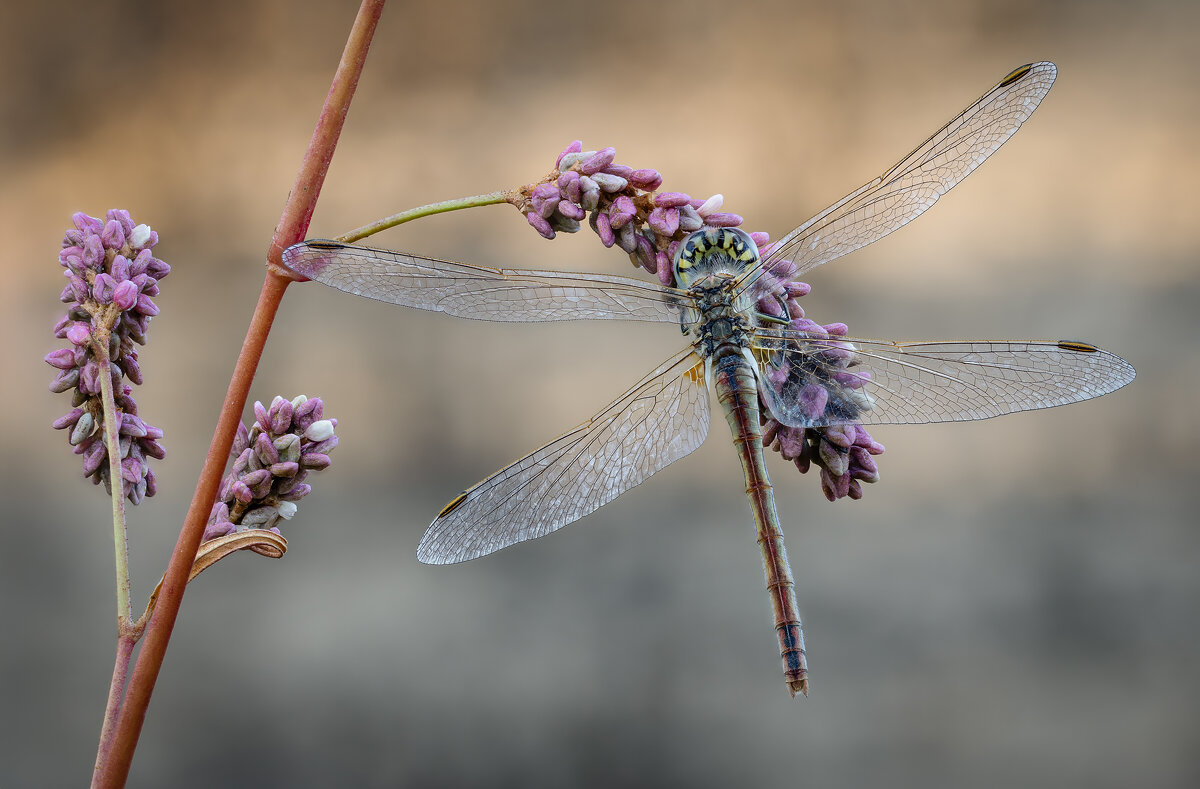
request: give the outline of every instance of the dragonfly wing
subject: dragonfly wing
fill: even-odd
[[[428,564],[450,564],[476,558],[517,543],[541,537],[588,514],[661,469],[697,449],[707,434],[710,418],[702,359],[688,347],[658,368],[590,420],[484,480],[454,499],[435,519],[418,546],[417,559]]]
[[[762,330],[753,341],[760,363],[763,397],[775,419],[790,426],[813,427],[852,423],[888,424],[975,420],[1020,411],[1044,408],[1086,400],[1118,389],[1134,380],[1134,368],[1118,356],[1085,343],[1068,341],[892,342],[834,337],[816,337],[806,332]]]
[[[628,278],[597,274],[488,268],[333,241],[312,240],[291,246],[283,252],[283,264],[293,272],[343,291],[385,302],[483,320],[528,322],[597,319],[612,319],[680,323],[681,315],[690,323],[692,310],[684,308],[693,301],[685,291],[674,290]]]
[[[992,154],[1026,121],[1052,86],[1057,71],[1053,63],[1041,62],[1019,67],[886,172],[846,196],[782,238],[762,263],[768,271],[776,261],[790,261],[798,267],[793,277],[877,241],[920,215]]]

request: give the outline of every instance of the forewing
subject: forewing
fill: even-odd
[[[346,292],[395,304],[481,320],[524,322],[609,319],[680,323],[693,320],[692,311],[681,307],[692,302],[688,293],[628,278],[596,274],[488,268],[327,240],[312,240],[291,246],[283,251],[283,264],[293,272]]]
[[[790,261],[798,267],[795,276],[872,243],[916,218],[996,151],[1026,121],[1049,90],[1056,76],[1056,67],[1050,62],[1037,62],[1016,69],[897,164],[784,236],[762,263],[767,271],[777,261]]]
[[[709,405],[701,358],[688,348],[673,357],[587,422],[473,486],[449,504],[433,522],[418,546],[417,559],[430,564],[455,563],[482,556],[519,542],[543,536],[590,513],[669,464],[693,452],[703,441],[709,428]]]
[[[809,427],[851,423],[874,424],[919,423],[983,419],[1013,412],[1057,406],[1098,397],[1128,384],[1136,375],[1132,366],[1116,355],[1081,342],[990,341],[972,342],[893,342],[835,337],[815,337],[804,332],[763,330],[754,339],[764,400],[775,419],[790,426]]]

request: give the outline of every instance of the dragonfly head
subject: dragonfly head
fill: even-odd
[[[757,246],[746,232],[736,228],[721,227],[699,230],[686,237],[680,245],[674,260],[674,272],[678,286],[685,289],[706,278],[715,282],[735,277],[758,260]]]

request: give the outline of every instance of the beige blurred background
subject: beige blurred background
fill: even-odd
[[[515,2],[447,1],[387,8],[310,232],[328,236],[412,205],[514,186],[542,175],[569,140],[617,148],[619,162],[661,169],[669,189],[726,196],[726,206],[776,237],[895,161],[1016,65],[1043,58],[1058,62],[1058,83],[1023,131],[910,229],[810,275],[809,315],[871,337],[1086,339],[1127,357],[1140,373],[1128,389],[1087,404],[973,424],[880,428],[883,479],[859,502],[826,503],[815,478],[771,462],[809,642],[813,695],[790,701],[781,679],[758,557],[736,460],[719,421],[707,446],[579,524],[550,538],[455,568],[419,566],[413,550],[431,516],[460,489],[585,418],[679,346],[679,334],[651,325],[492,326],[389,308],[309,285],[288,292],[252,393],[322,395],[341,424],[335,463],[286,530],[292,548],[281,562],[239,555],[208,572],[188,593],[135,761],[130,785],[747,786],[1196,786],[1200,781],[1196,388],[1200,387],[1196,211],[1200,5],[1181,2]],[[6,4],[0,12],[0,210],[8,240],[0,321],[13,354],[0,381],[6,408],[0,541],[0,786],[82,784],[90,770],[113,651],[112,548],[103,494],[79,480],[79,461],[49,424],[68,404],[46,390],[61,276],[55,253],[72,211],[125,207],[160,232],[159,254],[170,263],[137,397],[147,420],[167,430],[159,496],[130,514],[135,596],[143,603],[170,554],[262,276],[262,260],[355,12],[353,3],[129,3]],[[378,244],[481,264],[632,272],[588,232],[544,242],[507,206],[426,219],[377,238]]]

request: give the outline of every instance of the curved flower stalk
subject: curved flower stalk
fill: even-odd
[[[255,421],[248,430],[243,422],[239,425],[230,456],[233,460],[231,471],[223,480],[202,539],[207,541],[250,529],[264,529],[279,534],[278,523],[294,516],[297,502],[312,490],[306,480],[310,472],[326,468],[332,463],[328,453],[339,444],[335,431],[338,420],[323,418],[323,401],[300,395],[291,401],[276,396],[268,409],[259,402],[254,403]]]
[[[585,219],[606,247],[616,246],[627,253],[632,263],[657,276],[663,286],[674,287],[674,259],[681,243],[691,233],[706,228],[741,226],[742,216],[722,211],[723,197],[720,193],[702,200],[681,192],[659,191],[664,179],[655,169],[637,169],[615,162],[615,148],[586,151],[577,139],[558,155],[555,170],[540,181],[509,193],[506,199],[525,215],[528,222],[541,236],[552,240],[558,232],[577,233]],[[872,456],[881,454],[885,449],[859,424],[814,428],[790,427],[773,420],[764,400],[760,413],[764,416],[763,441],[805,473],[814,465],[819,466],[822,491],[831,502],[843,497],[862,498],[861,484],[877,482],[880,473]],[[789,328],[815,336],[834,338],[848,334],[845,323],[820,324],[807,318],[797,299],[811,292],[808,284],[792,280],[797,270],[790,261],[779,261],[760,277],[758,310],[782,319],[786,303]],[[749,233],[764,258],[773,249],[767,232]],[[829,394],[819,386],[806,395],[816,400]]]
[[[160,311],[151,299],[159,293],[158,282],[169,274],[171,267],[151,254],[159,236],[145,224],[135,224],[126,210],[109,210],[104,221],[80,212],[73,216],[74,228],[65,233],[59,258],[68,281],[59,298],[70,306],[66,315],[54,328],[55,336],[68,341],[69,346],[47,354],[45,361],[59,371],[49,388],[55,392],[72,392],[72,409],[53,423],[55,429],[67,430],[69,442],[83,459],[83,474],[112,491],[102,391],[111,381],[119,443],[120,475],[126,483],[124,494],[134,504],[155,493],[156,481],[147,460],[164,458],[163,431],[140,419],[130,384],[143,383],[136,345],[144,344],[152,317]]]

